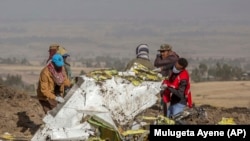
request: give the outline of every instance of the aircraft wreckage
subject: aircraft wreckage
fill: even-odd
[[[77,81],[65,97],[65,103],[59,105],[48,113],[43,119],[44,124],[37,131],[31,140],[34,141],[61,140],[59,141],[68,140],[74,141],[83,140],[89,140],[92,138],[97,137],[100,139],[107,139],[117,141],[125,140],[126,135],[140,133],[145,137],[148,132],[147,130],[141,130],[142,123],[135,124],[134,120],[136,116],[154,105],[157,101],[157,94],[159,94],[161,82],[163,78],[156,73],[149,70],[139,64],[135,64],[134,68],[130,71],[126,72],[121,72],[111,69],[96,70],[91,72],[86,75],[79,76]]]

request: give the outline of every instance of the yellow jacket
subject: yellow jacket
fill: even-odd
[[[56,96],[54,92],[55,88],[55,84],[52,75],[49,70],[48,67],[46,67],[41,71],[39,80],[38,84],[37,93],[37,98],[40,100],[47,100],[52,99],[50,100],[55,100]],[[63,98],[64,96],[64,87],[67,86],[69,87],[71,85],[70,81],[67,77],[64,67],[63,68],[63,74],[65,78],[64,82],[63,83],[60,87],[60,94]]]

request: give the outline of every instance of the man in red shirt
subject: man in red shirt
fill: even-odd
[[[186,68],[188,65],[188,61],[184,58],[179,58],[179,59],[175,64],[172,69],[169,79],[164,80],[162,85],[161,88],[163,91],[162,99],[163,99],[164,104],[168,104],[169,102],[169,106],[167,109],[167,117],[171,117],[183,111],[186,106],[188,106],[190,109],[192,106],[192,98],[190,88],[190,79],[188,71],[187,72]]]

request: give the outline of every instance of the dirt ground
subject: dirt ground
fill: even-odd
[[[192,85],[193,95],[193,99],[196,104],[196,108],[194,108],[191,112],[195,113],[183,120],[187,124],[216,124],[224,118],[232,118],[236,124],[250,124],[250,107],[249,109],[250,101],[250,82],[243,82],[220,82],[198,83]],[[0,136],[7,132],[16,137],[24,138],[29,140],[34,134],[42,123],[42,118],[45,116],[39,103],[37,99],[25,93],[6,86],[0,85]],[[159,108],[156,104],[154,106],[146,110],[145,115],[153,116],[159,114]],[[205,110],[206,116],[203,115]]]

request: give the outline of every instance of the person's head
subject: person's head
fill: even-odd
[[[56,70],[57,71],[61,71],[63,66],[64,66],[64,63],[62,55],[61,55],[58,53],[57,53],[53,55],[52,58],[52,62]]]
[[[173,73],[178,73],[185,69],[186,69],[186,68],[188,65],[188,61],[184,58],[179,58],[177,62],[175,64],[173,68]]]
[[[59,49],[58,47],[57,53],[61,54],[64,60],[65,62],[67,58],[67,57],[71,56],[67,53],[67,51],[64,47],[60,46],[59,45]]]
[[[163,59],[167,57],[168,57],[168,56],[172,51],[172,46],[171,46],[168,44],[163,44],[159,47],[161,48],[158,50],[160,52],[161,56]]]
[[[57,44],[52,44],[49,46],[49,50],[48,53],[49,51],[49,56],[52,57],[57,51],[59,47],[59,45]]]
[[[136,54],[137,58],[142,58],[149,59],[149,52],[148,45],[146,44],[141,44],[137,46],[136,50]]]

